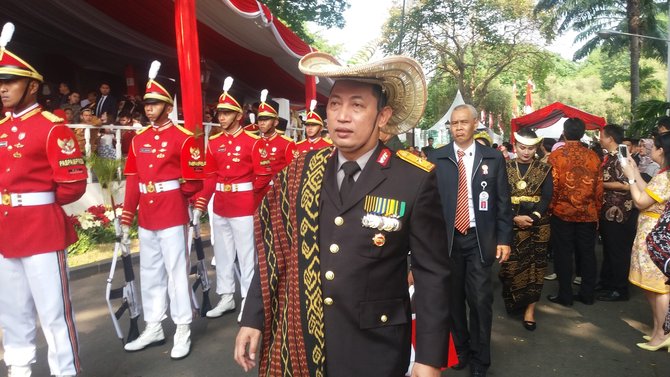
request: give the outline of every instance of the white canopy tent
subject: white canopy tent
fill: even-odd
[[[457,106],[465,103],[459,89],[447,112],[430,128],[426,130],[421,130],[419,137],[417,139],[417,146],[422,147],[428,144],[427,142],[429,137],[434,137],[434,146],[440,146],[449,143],[450,139],[449,131],[446,125],[450,120],[453,109]]]

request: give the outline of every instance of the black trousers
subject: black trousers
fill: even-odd
[[[476,232],[471,230],[467,235],[461,235],[456,231],[451,256],[453,264],[451,286],[451,316],[455,346],[459,355],[468,354],[471,364],[487,367],[491,364],[490,349],[490,344],[492,320],[492,310],[493,296],[491,274],[491,266],[485,266],[482,262]],[[466,313],[466,303],[469,310],[469,323]]]
[[[551,242],[553,246],[555,270],[558,276],[559,284],[558,299],[564,303],[573,303],[572,285],[573,269],[573,256],[577,254],[582,280],[579,293],[585,300],[593,300],[597,273],[597,264],[595,254],[596,232],[596,222],[572,222],[564,221],[556,216],[551,216]]]
[[[611,290],[616,290],[624,293],[628,293],[628,277],[630,265],[631,252],[636,230],[637,218],[637,211],[635,211],[626,222],[620,223],[613,221],[609,221],[602,217],[600,221],[599,231],[603,241],[603,260],[600,275],[600,284],[605,288]]]

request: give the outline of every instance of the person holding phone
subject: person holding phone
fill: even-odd
[[[624,132],[622,127],[612,124],[604,127],[600,136],[600,145],[608,152],[604,157],[602,168],[603,180],[603,205],[600,216],[599,231],[603,241],[603,258],[599,282],[595,287],[599,294],[595,297],[600,301],[627,301],[629,298],[627,277],[630,265],[630,255],[635,233],[635,227],[637,219],[637,212],[634,208],[627,177],[623,174],[623,166],[627,165],[628,151],[626,145],[622,144]]]
[[[647,183],[643,180],[639,170],[630,156],[627,163],[623,170],[629,181],[631,195],[635,205],[641,211],[637,223],[637,231],[632,250],[629,281],[643,289],[646,297],[651,306],[653,318],[653,329],[650,335],[643,337],[648,343],[638,343],[637,346],[646,350],[655,351],[661,348],[670,348],[670,335],[664,333],[663,328],[666,313],[670,300],[670,286],[665,284],[667,279],[654,263],[647,252],[646,237],[658,221],[670,196],[670,174],[668,170],[670,163],[670,133],[656,135],[650,155],[654,162],[658,163],[663,168]]]

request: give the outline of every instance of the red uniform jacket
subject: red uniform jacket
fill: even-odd
[[[159,230],[188,223],[189,219],[187,198],[202,189],[202,178],[204,177],[205,155],[190,131],[176,125],[170,125],[159,127],[148,127],[138,132],[131,144],[124,172],[127,178],[122,218],[122,224],[131,225],[136,211],[138,211],[138,224],[143,228],[151,230]],[[161,192],[140,192],[139,184],[150,186],[156,183],[180,179],[181,184],[180,189]]]
[[[269,159],[261,159],[260,153],[252,153],[257,143],[261,142],[260,138],[240,128],[232,134],[222,132],[209,138],[209,143],[207,149],[207,163],[206,168],[207,178],[202,191],[195,195],[195,208],[205,212],[209,200],[214,192],[214,212],[218,215],[224,217],[237,217],[253,215],[255,211],[254,192],[260,192],[266,187],[272,177],[272,172]],[[215,190],[217,184],[232,184],[249,183],[253,184],[253,190],[236,192],[229,191],[225,192]]]
[[[254,153],[259,155],[261,159],[266,159],[270,161],[273,176],[290,164],[294,157],[294,153],[296,150],[296,146],[292,139],[280,134],[276,133],[268,138],[261,138],[260,142],[255,145]]]
[[[63,120],[36,107],[19,117],[8,116],[0,121],[0,190],[2,194],[0,210],[0,253],[7,258],[22,257],[64,249],[77,240],[76,232],[62,209],[61,205],[73,202],[80,198],[86,191],[87,170],[73,132],[63,124]],[[42,205],[12,207],[10,194],[36,193],[37,192],[55,192],[55,203]]]
[[[301,141],[296,144],[296,148],[299,153],[306,153],[313,150],[317,150],[322,148],[331,146],[332,142],[328,140],[321,137],[319,137],[313,140],[307,139]]]

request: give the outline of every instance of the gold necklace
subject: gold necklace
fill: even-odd
[[[517,175],[519,179],[516,184],[515,183],[517,189],[522,190],[523,190],[527,187],[527,183],[524,179],[528,174],[531,169],[533,161],[530,162],[528,169],[522,178],[518,163],[518,162],[515,158],[515,163]]]

